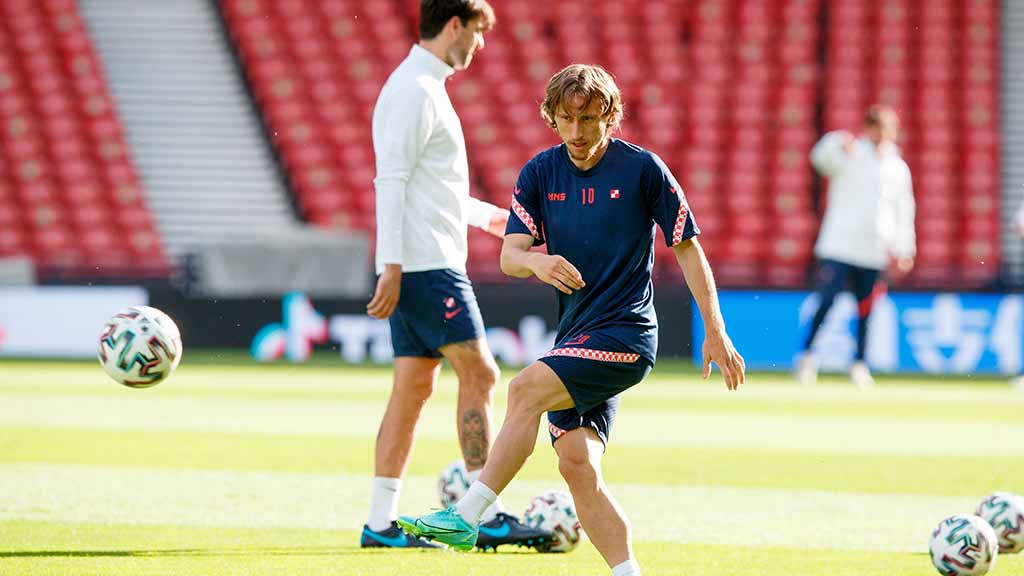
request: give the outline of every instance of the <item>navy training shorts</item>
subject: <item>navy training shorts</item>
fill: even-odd
[[[591,333],[567,338],[538,360],[552,369],[564,384],[576,404],[574,408],[548,412],[549,432],[553,443],[567,432],[580,427],[591,427],[597,432],[603,443],[607,445],[619,402],[619,394],[645,379],[654,366],[650,361],[639,354],[625,350],[616,340],[604,337],[599,333]]]
[[[470,280],[465,273],[449,269],[416,272],[406,272],[402,274],[400,300],[389,320],[394,356],[407,356],[437,358],[441,357],[440,348],[450,344],[483,338],[485,334],[484,324]]]

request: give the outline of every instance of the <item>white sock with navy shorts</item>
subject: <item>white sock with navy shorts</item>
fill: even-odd
[[[367,523],[370,529],[376,532],[381,532],[391,527],[391,522],[398,519],[397,510],[402,481],[400,478],[374,477],[370,514]]]
[[[479,525],[482,516],[485,510],[493,504],[497,499],[497,494],[477,479],[470,487],[465,496],[458,501],[455,505],[456,511],[462,518],[474,526]]]
[[[500,498],[498,496],[493,503],[485,510],[480,518],[480,523],[486,523],[497,517],[497,514],[506,511]],[[477,469],[479,470],[468,471],[467,478],[471,484],[479,480],[482,469]]]

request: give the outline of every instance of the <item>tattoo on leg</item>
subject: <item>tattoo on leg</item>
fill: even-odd
[[[488,423],[480,411],[471,409],[463,413],[460,420],[460,442],[463,454],[467,467],[478,468],[485,464],[489,447],[488,442]]]

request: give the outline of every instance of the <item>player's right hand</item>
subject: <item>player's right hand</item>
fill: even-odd
[[[375,292],[367,307],[367,314],[378,319],[388,319],[398,304],[400,296],[402,272],[400,266],[395,264],[387,264],[384,271],[378,279]]]
[[[563,257],[558,255],[547,255],[539,253],[534,253],[533,260],[530,267],[534,274],[542,281],[553,286],[560,291],[566,294],[572,294],[573,290],[581,289],[586,286],[579,271]]]

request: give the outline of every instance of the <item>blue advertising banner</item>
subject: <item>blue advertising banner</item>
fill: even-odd
[[[916,372],[956,374],[987,373],[1018,374],[1022,369],[1022,297],[1018,295],[941,293],[937,294],[909,294],[891,294],[876,301],[868,329],[867,361],[875,370],[883,372]],[[729,333],[750,369],[790,370],[801,348],[818,303],[814,293],[798,292],[724,291],[718,296]],[[849,367],[855,352],[856,302],[850,293],[842,293],[836,300],[816,338],[813,348],[823,370],[841,371]],[[693,321],[693,359],[699,365],[704,335],[703,323],[694,306]]]

